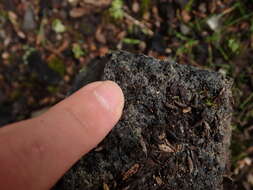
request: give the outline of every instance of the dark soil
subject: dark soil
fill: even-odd
[[[234,98],[234,112],[231,125],[232,131],[232,139],[231,148],[232,156],[231,161],[232,169],[229,176],[225,181],[232,181],[236,184],[235,189],[242,190],[253,190],[253,68],[253,5],[252,0],[208,0],[75,0],[0,0],[0,126],[13,122],[33,117],[39,114],[65,98],[72,87],[73,82],[79,72],[83,68],[90,69],[93,62],[101,65],[100,59],[111,50],[124,50],[134,53],[142,53],[162,60],[168,58],[174,60],[179,64],[193,65],[203,69],[208,69],[222,73],[234,79],[234,84],[232,90]],[[93,70],[89,76],[92,80],[97,73]]]
[[[178,189],[187,190],[216,190],[223,189],[223,180],[230,168],[229,163],[230,155],[229,151],[231,132],[230,123],[232,110],[231,105],[232,98],[231,91],[232,82],[223,75],[205,70],[201,70],[191,66],[181,65],[167,61],[161,61],[142,55],[135,55],[123,51],[114,53],[101,61],[106,62],[102,80],[113,80],[121,86],[125,95],[126,102],[122,119],[108,136],[98,147],[83,158],[60,180],[55,189],[72,190],[97,190],[101,189],[138,190],[153,190],[157,189],[172,190]],[[76,84],[78,88],[89,80],[89,72],[84,74],[80,74]]]

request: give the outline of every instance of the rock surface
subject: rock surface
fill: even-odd
[[[125,190],[172,190],[177,189],[198,190],[202,189],[209,190],[217,190],[222,189],[223,178],[228,168],[230,138],[231,134],[230,122],[232,109],[231,104],[232,99],[231,90],[232,82],[220,74],[184,65],[158,60],[142,55],[135,55],[121,51],[107,56],[98,68],[104,68],[101,76],[103,80],[113,80],[121,86],[125,95],[126,102],[122,118],[115,128],[99,146],[82,159],[60,180],[54,189],[79,190],[112,190],[116,189]],[[86,69],[86,74],[79,74],[75,90],[87,83],[86,78],[91,82],[89,74]]]

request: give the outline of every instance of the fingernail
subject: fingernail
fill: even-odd
[[[107,110],[113,113],[114,114],[121,115],[122,113],[123,108],[124,104],[124,98],[123,93],[120,87],[115,83],[111,81],[106,81],[101,84],[94,90],[94,94],[98,102]]]

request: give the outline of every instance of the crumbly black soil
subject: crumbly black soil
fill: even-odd
[[[165,61],[161,61],[142,55],[135,55],[123,51],[115,52],[108,56],[102,78],[104,80],[112,80],[118,83],[123,90],[126,102],[122,118],[115,128],[99,146],[82,159],[60,180],[55,189],[72,190],[157,190],[186,190],[216,190],[223,189],[223,178],[228,167],[230,138],[231,134],[230,123],[232,109],[231,104],[231,81],[218,73]],[[81,80],[79,76],[79,86]]]

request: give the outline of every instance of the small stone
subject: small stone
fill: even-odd
[[[56,40],[61,41],[63,38],[64,37],[60,34],[57,34],[56,36]]]
[[[207,9],[206,4],[205,3],[201,3],[199,6],[199,10],[203,13],[206,13]]]
[[[10,57],[9,53],[8,52],[4,52],[3,54],[2,52],[2,58],[6,60]]]
[[[132,5],[132,9],[134,13],[138,13],[140,9],[140,6],[138,2],[134,2]]]
[[[144,41],[141,41],[139,44],[139,46],[140,50],[144,51],[146,49],[147,45]]]
[[[37,25],[35,19],[35,15],[31,6],[28,6],[26,10],[25,9],[25,13],[23,23],[23,29],[26,31],[31,31],[35,29],[36,29]]]
[[[221,25],[221,15],[215,15],[211,17],[207,20],[207,23],[211,30],[212,29],[214,31],[218,31],[220,29]]]
[[[191,30],[187,25],[183,24],[180,25],[180,30],[182,34],[187,35],[189,34]]]

